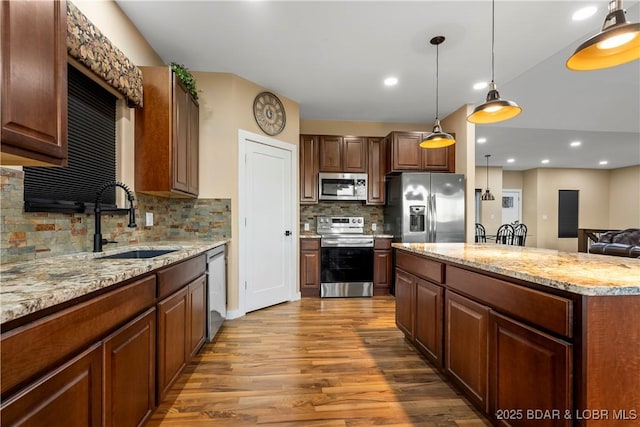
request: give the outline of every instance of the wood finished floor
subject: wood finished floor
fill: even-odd
[[[441,378],[419,353],[409,345],[395,325],[393,297],[370,298],[326,299],[306,298],[296,302],[282,304],[248,314],[242,318],[226,321],[215,342],[207,344],[179,378],[163,404],[156,410],[147,426],[271,426],[438,426],[478,427],[490,425],[466,400]]]

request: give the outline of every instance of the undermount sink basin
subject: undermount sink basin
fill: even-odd
[[[133,250],[100,257],[98,259],[145,259],[152,258],[163,255],[169,253],[177,251],[177,249],[157,249],[145,250],[139,249],[141,250]]]

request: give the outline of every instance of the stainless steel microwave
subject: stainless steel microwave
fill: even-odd
[[[351,173],[319,173],[319,200],[357,201],[366,201],[367,197],[367,174]]]

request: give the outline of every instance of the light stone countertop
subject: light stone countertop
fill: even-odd
[[[583,295],[640,295],[640,259],[602,255],[515,246],[490,244],[440,243],[393,243],[392,247],[460,265],[467,266],[534,283]]]
[[[228,239],[214,241],[165,241],[125,246],[97,253],[87,252],[51,257],[28,262],[1,264],[0,269],[0,323],[4,323],[49,307],[74,299],[115,284],[150,272],[157,269],[205,252],[216,247],[229,243]],[[177,249],[174,252],[148,259],[98,259],[101,257],[135,249]]]

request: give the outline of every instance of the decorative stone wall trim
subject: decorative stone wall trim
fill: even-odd
[[[141,70],[137,67],[89,21],[87,17],[71,2],[67,0],[67,50],[69,55],[85,66],[124,96],[129,107],[141,107],[143,102],[143,83]]]

